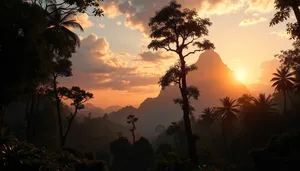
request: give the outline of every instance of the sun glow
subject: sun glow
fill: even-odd
[[[247,82],[246,81],[246,72],[243,70],[236,70],[234,73],[235,78],[239,81],[243,83]]]

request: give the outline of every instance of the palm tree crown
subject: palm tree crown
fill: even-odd
[[[259,96],[258,97],[253,99],[254,104],[256,108],[260,111],[264,113],[271,114],[269,113],[273,113],[277,111],[274,107],[276,105],[274,101],[274,98],[270,95],[266,96],[266,94],[259,94]]]
[[[275,82],[272,85],[272,87],[275,87],[275,91],[280,91],[278,92],[290,90],[294,87],[293,86],[295,81],[294,74],[293,72],[289,72],[289,69],[286,67],[283,68],[279,69],[278,68],[276,73],[273,73],[274,77],[271,80],[271,82]]]
[[[202,120],[205,123],[211,124],[214,120],[214,115],[215,113],[214,108],[206,107],[208,108],[204,108],[204,109],[201,116]]]
[[[83,32],[83,27],[74,19],[76,15],[76,11],[65,11],[61,8],[57,8],[56,4],[51,4],[49,8],[47,10],[47,15],[46,17],[48,22],[46,30],[50,39],[52,38],[54,42],[51,43],[55,44],[60,43],[56,42],[59,40],[63,43],[69,43],[74,46],[80,46],[80,40],[77,34],[71,31],[71,29],[79,29]],[[56,47],[53,48],[56,49]]]
[[[229,121],[231,122],[237,119],[236,113],[237,113],[240,111],[237,109],[238,105],[235,99],[232,99],[228,97],[224,97],[226,98],[220,99],[222,105],[221,107],[217,107],[217,111],[216,112],[223,118],[221,119],[225,121]]]
[[[283,113],[286,113],[286,95],[289,95],[289,91],[293,89],[294,87],[294,82],[296,81],[293,72],[289,72],[289,69],[286,67],[284,67],[280,69],[277,69],[277,73],[273,73],[274,77],[271,80],[271,82],[275,82],[272,85],[272,87],[275,87],[275,91],[281,92],[283,93],[284,103],[283,109]]]

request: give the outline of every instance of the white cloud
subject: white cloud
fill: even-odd
[[[268,20],[266,18],[262,17],[258,19],[252,19],[254,18],[249,19],[245,19],[240,22],[239,25],[239,26],[244,27],[257,24],[260,23],[265,22]]]
[[[106,25],[102,24],[97,25],[101,28],[105,28],[105,26]]]
[[[86,13],[82,13],[82,14],[75,16],[74,18],[84,29],[92,27],[92,26],[95,24],[91,22],[88,15]]]
[[[123,22],[119,21],[115,24],[119,26],[123,24],[121,23]]]
[[[246,4],[248,7],[245,12],[248,13],[266,13],[271,12],[274,8],[274,0],[245,0]]]
[[[274,35],[275,35],[281,38],[286,38],[286,39],[290,38],[290,35],[285,31],[281,31],[283,32],[272,32],[269,34]]]

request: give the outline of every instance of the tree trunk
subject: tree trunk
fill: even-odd
[[[75,117],[77,112],[73,114],[70,119],[68,123],[68,126],[66,131],[63,137],[62,138],[61,147],[63,147],[65,145],[66,139],[70,130],[72,123]]]
[[[63,128],[61,116],[60,105],[60,99],[58,95],[57,86],[56,77],[54,77],[53,80],[53,87],[56,103],[56,107],[58,119],[59,133],[59,139],[61,147],[63,147]]]
[[[193,135],[191,127],[190,115],[189,100],[187,96],[187,87],[186,74],[187,76],[186,69],[186,65],[184,59],[185,58],[181,55],[180,56],[182,77],[182,79],[181,84],[182,82],[181,94],[183,102],[182,107],[183,111],[183,115],[185,130],[185,132],[188,144],[189,152],[189,156],[193,164],[198,165],[198,161],[196,145],[196,140],[194,136]]]
[[[136,139],[134,129],[135,129],[135,125],[133,123],[133,127],[131,133],[132,133],[133,141],[133,145],[135,143]]]

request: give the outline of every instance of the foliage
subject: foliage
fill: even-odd
[[[127,118],[127,123],[132,125],[132,129],[131,127],[130,131],[132,134],[133,139],[133,143],[135,143],[135,137],[136,139],[135,135],[136,127],[136,123],[138,120],[138,118],[133,115],[129,115]]]
[[[162,49],[176,53],[179,59],[179,62],[169,69],[164,76],[160,79],[159,83],[163,89],[173,83],[178,85],[181,93],[181,98],[174,99],[174,102],[180,104],[183,111],[183,115],[185,126],[186,137],[188,142],[189,154],[194,164],[198,163],[196,151],[195,138],[192,132],[190,120],[190,116],[194,110],[189,101],[191,97],[198,101],[199,90],[193,86],[188,87],[187,84],[186,76],[188,72],[196,69],[195,66],[188,67],[186,64],[185,58],[192,54],[214,48],[214,45],[208,40],[199,41],[201,38],[208,35],[208,28],[212,23],[207,19],[200,18],[196,10],[185,9],[181,9],[181,5],[172,0],[168,5],[157,11],[154,17],[150,18],[149,24],[150,28],[150,37],[152,40],[148,46],[149,49],[157,50]],[[196,47],[196,50],[188,52],[183,52],[192,46]]]
[[[287,20],[291,17],[291,14],[293,11],[296,17],[297,21],[296,23],[288,23],[287,26],[287,32],[292,35],[290,36],[294,39],[297,39],[295,38],[299,37],[300,29],[299,25],[300,19],[300,12],[299,8],[300,2],[297,0],[275,0],[275,5],[276,13],[275,13],[273,18],[270,23],[270,26],[273,26],[283,22]]]
[[[277,69],[277,73],[273,73],[274,76],[271,80],[271,82],[275,82],[272,85],[272,87],[275,87],[275,91],[281,92],[283,93],[284,103],[283,113],[286,113],[286,96],[289,95],[290,97],[289,91],[293,90],[294,86],[294,82],[296,81],[294,77],[292,72],[289,72],[289,69],[286,67],[284,67],[279,70],[280,69]]]

